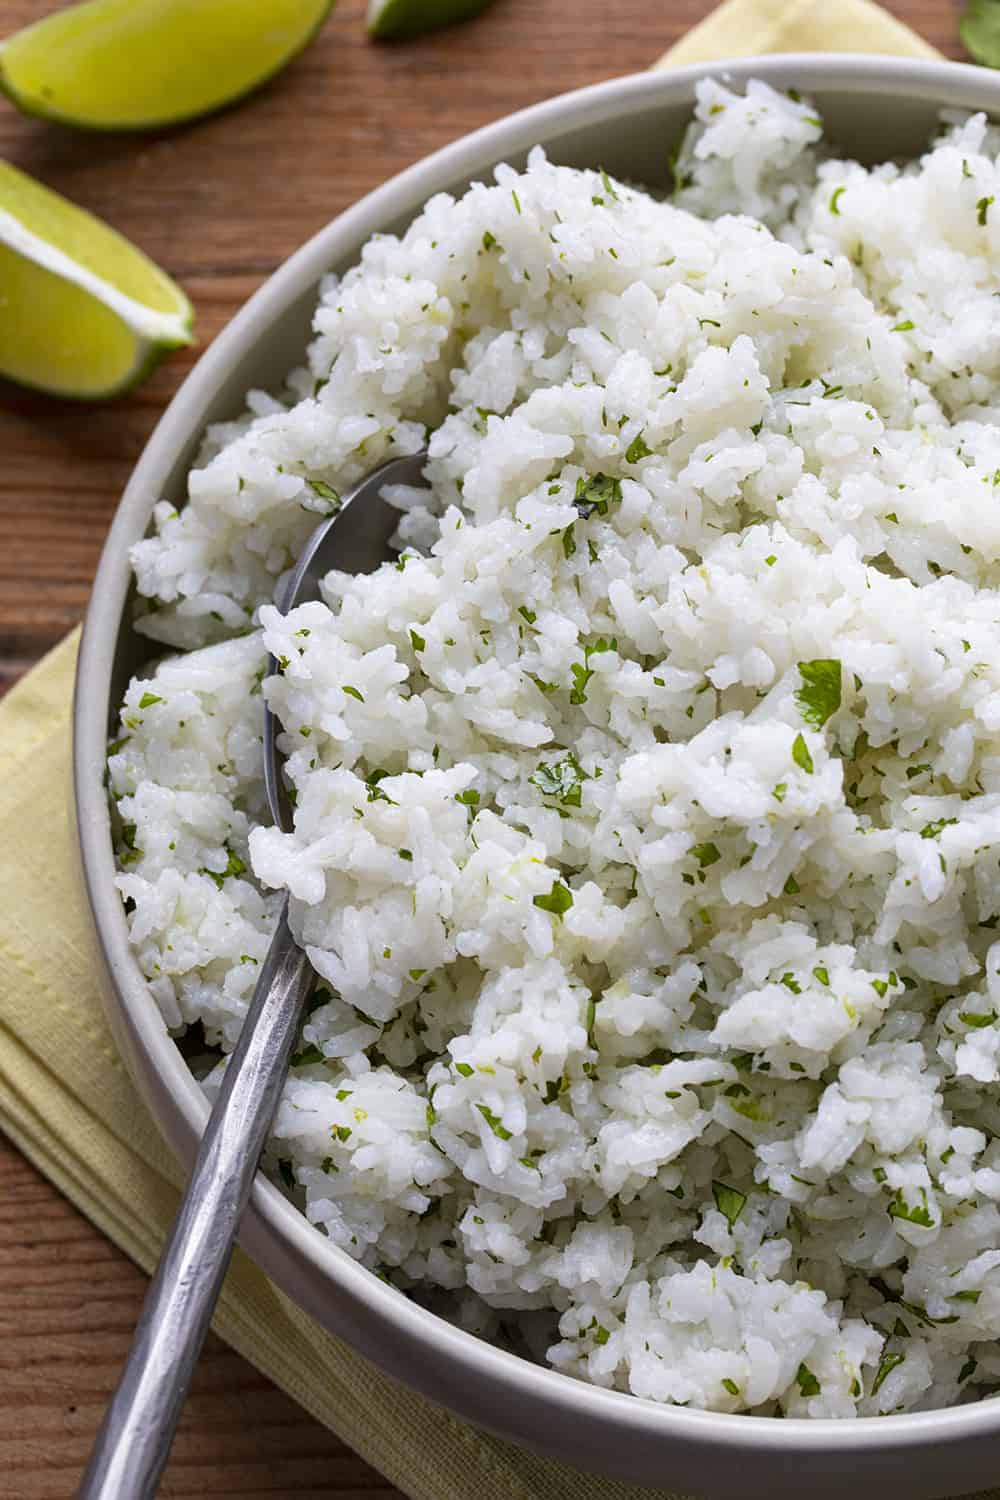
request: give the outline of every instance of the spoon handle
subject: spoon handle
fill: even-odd
[[[314,974],[288,929],[286,900],[247,1015],[204,1134],[184,1198],[147,1294],[126,1364],[96,1440],[76,1500],[148,1500],[155,1492],[232,1252],[235,1236],[277,1105]]]

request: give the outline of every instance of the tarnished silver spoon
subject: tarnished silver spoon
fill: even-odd
[[[286,899],[240,1035],[204,1133],[187,1189],[149,1288],[121,1378],[106,1413],[78,1492],[78,1500],[144,1500],[154,1496],[232,1252],[236,1235],[277,1106],[314,977],[306,956],[293,939],[288,923]],[[313,531],[277,603],[283,613],[319,595],[319,581],[333,568],[355,573],[373,572],[388,555],[388,544],[401,516],[380,495],[386,484],[420,485],[425,452],[386,462],[344,496],[342,507]],[[274,719],[264,703],[264,768],[268,804],[275,824],[286,832],[292,828],[291,810],[282,779]],[[278,670],[273,657],[268,658],[268,675]]]

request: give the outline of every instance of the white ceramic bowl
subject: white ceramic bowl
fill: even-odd
[[[816,99],[831,136],[843,151],[868,162],[921,151],[943,106],[1000,111],[1000,79],[982,69],[945,63],[806,53],[626,77],[554,99],[477,131],[407,170],[334,220],[279,269],[208,349],[160,421],[125,491],[100,562],[80,653],[75,706],[75,793],[85,878],[103,964],[109,1018],[137,1085],[171,1148],[190,1165],[208,1107],[167,1030],[128,945],[123,909],[114,887],[114,864],[103,778],[106,738],[126,682],[150,649],[130,628],[128,549],[146,531],[155,498],[183,502],[183,481],[206,423],[237,414],[249,386],[275,387],[302,354],[321,274],[349,266],[370,234],[404,227],[433,192],[461,189],[501,160],[517,161],[537,142],[562,163],[603,166],[616,175],[657,185],[666,182],[668,153],[691,116],[695,82],[708,72],[740,82],[757,75],[780,87],[795,86]],[[391,1373],[476,1424],[582,1467],[677,1491],[768,1496],[804,1491],[832,1495],[848,1484],[866,1494],[903,1493],[911,1500],[970,1491],[994,1482],[1000,1450],[1000,1402],[990,1401],[945,1411],[846,1422],[760,1419],[667,1407],[592,1387],[495,1349],[423,1310],[349,1259],[259,1175],[244,1223],[241,1244],[277,1285],[323,1323]]]

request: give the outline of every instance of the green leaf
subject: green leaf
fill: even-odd
[[[325,500],[335,509],[340,508],[341,498],[338,492],[332,487],[324,482],[310,478],[308,482],[316,495]]]
[[[505,1141],[511,1139],[512,1133],[502,1123],[499,1118],[485,1105],[477,1102],[475,1106],[483,1117],[495,1135],[501,1140]]]
[[[926,839],[937,838],[945,827],[957,824],[958,819],[953,817],[949,817],[932,821],[925,825],[920,831],[921,838]]]
[[[574,663],[570,666],[574,684],[570,692],[569,700],[572,705],[581,705],[587,701],[586,687],[593,674],[593,670],[579,663]]]
[[[292,1056],[290,1065],[294,1067],[326,1062],[326,1056],[316,1044],[310,1044],[301,1051]]]
[[[813,1373],[804,1363],[800,1363],[795,1377],[799,1387],[800,1392],[803,1397],[810,1397],[821,1393],[821,1385]]]
[[[455,1064],[456,1071],[462,1076],[467,1077],[472,1076],[474,1070],[470,1064],[459,1062]]]
[[[717,1208],[727,1220],[730,1228],[734,1226],[747,1202],[747,1196],[736,1189],[719,1181],[712,1181],[712,1188],[713,1197]]]
[[[621,480],[601,473],[595,475],[582,477],[577,482],[573,503],[581,519],[589,519],[595,512],[600,515],[606,515],[611,503],[620,503],[622,497]]]
[[[883,1356],[880,1363],[872,1385],[871,1393],[872,1397],[877,1393],[884,1381],[891,1371],[905,1361],[906,1356],[902,1353],[890,1353]]]
[[[814,773],[814,763],[807,745],[801,732],[794,739],[792,750],[792,757],[794,762],[809,775]]]
[[[841,706],[842,690],[842,668],[839,660],[818,659],[807,662],[798,662],[798,669],[803,684],[795,693],[795,700],[804,721],[813,729],[820,729]]]
[[[816,966],[812,971],[815,978],[824,986],[829,986],[830,982],[829,975],[827,968],[823,966]]]
[[[467,806],[477,806],[480,800],[480,792],[474,788],[469,788],[459,793],[455,794],[455,801]]]
[[[412,628],[409,628],[409,638],[414,651],[424,651],[426,644],[426,639]]]
[[[700,868],[704,869],[713,865],[722,858],[716,845],[711,842],[692,845],[688,852],[697,859]]]
[[[138,705],[140,709],[145,709],[163,701],[162,697],[150,692],[144,692],[141,698]]]
[[[573,895],[570,889],[561,881],[557,879],[553,884],[548,894],[540,894],[533,897],[533,904],[541,909],[551,913],[560,919],[573,906]]]
[[[354,698],[361,703],[365,702],[363,695],[356,687],[349,685],[344,685],[341,689],[343,693],[347,694]]]
[[[935,1227],[936,1222],[931,1215],[928,1206],[926,1188],[919,1188],[922,1202],[914,1206],[909,1205],[904,1199],[902,1189],[897,1190],[895,1197],[888,1206],[888,1212],[891,1217],[913,1223],[923,1227],[930,1228]]]
[[[652,454],[653,450],[648,447],[644,439],[644,435],[641,431],[633,439],[626,450],[625,455],[626,461],[631,464],[636,464],[643,458]]]
[[[562,804],[577,807],[581,806],[581,791],[583,782],[591,778],[583,769],[574,753],[570,752],[560,760],[549,764],[540,764],[528,780],[545,795],[556,797]]]

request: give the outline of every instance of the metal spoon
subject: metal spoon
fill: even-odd
[[[147,1294],[121,1379],[106,1413],[77,1495],[77,1500],[147,1500],[155,1494],[231,1255],[237,1230],[277,1106],[314,975],[303,951],[297,946],[288,925],[286,897],[245,1021],[203,1136],[188,1186]],[[348,492],[338,513],[320,523],[307,542],[277,604],[283,613],[319,595],[319,581],[333,568],[356,573],[373,572],[387,556],[389,542],[400,516],[379,494],[385,484],[420,484],[425,451],[384,464]],[[275,824],[287,832],[292,826],[291,810],[281,776],[274,720],[265,703],[264,764],[268,804]],[[274,657],[268,657],[268,674],[277,671]]]

